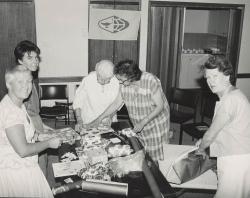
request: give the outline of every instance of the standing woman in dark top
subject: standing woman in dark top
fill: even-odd
[[[30,41],[26,40],[24,40],[17,44],[15,48],[14,53],[16,60],[17,64],[19,64],[23,66],[27,69],[31,71],[33,76],[34,80],[37,80],[37,72],[39,68],[40,58],[40,50],[37,45],[36,45]],[[28,113],[31,118],[37,133],[44,133],[44,128],[50,129],[48,126],[44,125],[41,118],[39,114],[40,109],[39,106],[39,101],[38,90],[33,80],[31,95],[30,93],[30,95],[25,101],[24,103]],[[47,154],[45,150],[44,152],[40,153],[39,156],[39,165],[43,172],[46,178],[47,176]]]

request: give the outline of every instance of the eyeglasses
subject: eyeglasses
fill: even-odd
[[[127,82],[131,82],[131,79],[128,79],[124,80],[119,80],[119,84],[123,84],[123,85]]]

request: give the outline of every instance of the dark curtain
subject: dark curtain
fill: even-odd
[[[151,5],[150,9],[149,20],[149,34],[147,58],[147,66],[146,70],[151,73],[155,74],[161,81],[163,90],[168,98],[170,92],[170,88],[174,86],[178,86],[179,69],[183,34],[183,29],[184,7],[159,7]]]

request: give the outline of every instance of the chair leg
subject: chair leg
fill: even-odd
[[[73,111],[74,121],[75,124],[77,124],[77,119],[76,118],[75,111]]]
[[[183,133],[182,124],[180,127],[180,132],[179,141],[179,145],[183,144],[182,143]]]
[[[68,114],[67,121],[68,121],[68,125],[70,125],[70,114]]]
[[[68,106],[67,115],[67,120],[69,126],[70,124],[70,115],[69,108]]]

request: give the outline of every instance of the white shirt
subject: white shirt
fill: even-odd
[[[33,138],[35,130],[30,118],[27,113],[24,105],[20,108],[15,105],[12,101],[8,95],[5,95],[0,104],[0,160],[0,169],[4,168],[13,169],[27,168],[31,166],[34,166],[38,165],[38,155],[35,155],[22,158],[16,152],[9,141],[6,134],[6,129],[15,125],[20,124],[24,126],[26,139],[28,143],[34,143]]]
[[[235,155],[246,154],[250,154],[250,104],[248,100],[244,94],[238,89],[232,91],[226,95],[221,98],[216,104],[215,109],[215,116],[218,111],[223,112],[224,116],[228,117],[228,122],[221,130],[215,140],[210,146],[210,155],[219,157],[222,156]]]
[[[82,80],[81,84],[76,91],[75,97],[73,103],[73,108],[75,109],[80,108],[81,110],[81,116],[84,124],[85,124],[89,123],[95,119],[104,112],[109,105],[113,103],[118,94],[119,90],[119,81],[114,76],[110,81],[110,83],[103,85],[99,84],[97,80],[97,77],[96,72],[92,72]]]

